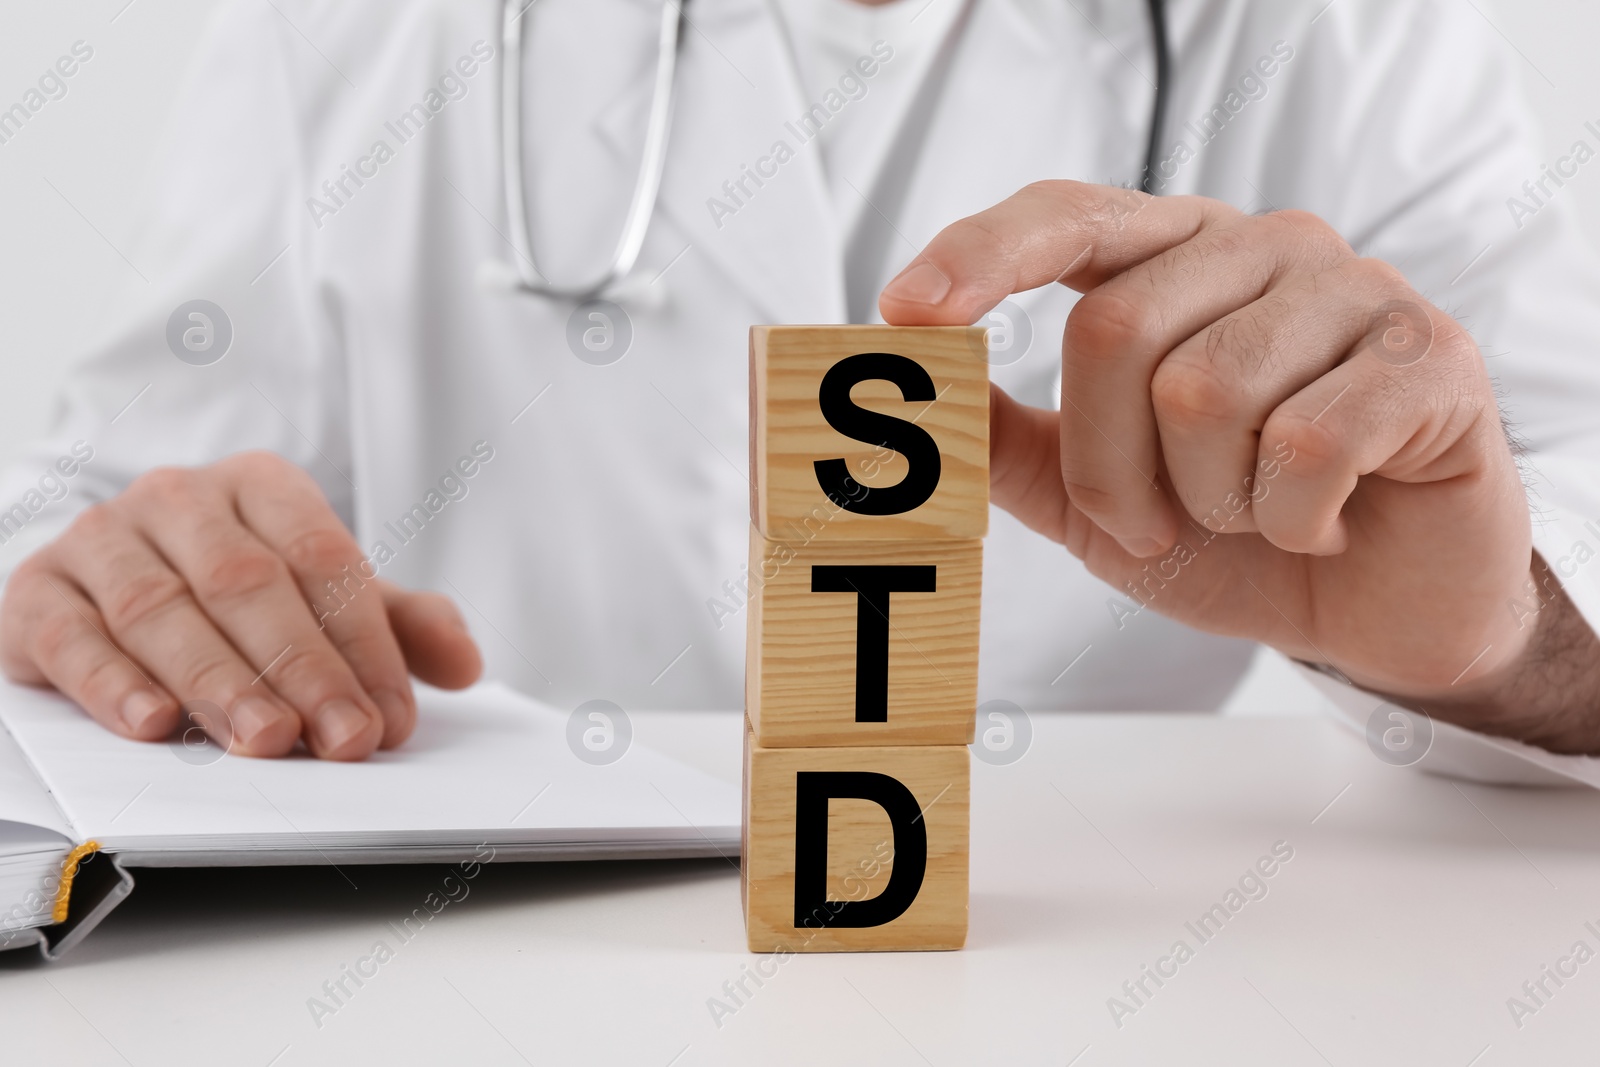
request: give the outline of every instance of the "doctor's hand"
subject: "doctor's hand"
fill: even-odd
[[[415,727],[416,708],[408,671],[433,684],[455,689],[472,683],[482,670],[478,651],[454,605],[438,594],[410,592],[363,573],[363,555],[308,473],[269,452],[242,453],[206,468],[151,470],[115,499],[86,510],[61,536],[24,561],[11,576],[0,609],[0,667],[16,682],[51,685],[83,706],[101,724],[128,738],[159,741],[180,723],[182,703],[217,742],[250,756],[283,756],[302,738],[314,756],[349,761],[401,743]]]
[[[1062,410],[1026,408],[995,388],[992,398],[993,501],[1067,548],[1120,593],[1119,624],[1146,607],[1207,631],[1257,639],[1301,660],[1332,666],[1357,684],[1465,725],[1570,751],[1600,751],[1600,644],[1533,553],[1528,503],[1482,357],[1466,329],[1417,293],[1392,265],[1358,256],[1325,222],[1299,211],[1249,217],[1218,201],[1045,181],[942,231],[880,296],[883,318],[897,325],[970,324],[1009,294],[1059,282],[1085,294],[1069,316],[1062,346]],[[1513,602],[1536,605],[1550,601],[1533,619]]]

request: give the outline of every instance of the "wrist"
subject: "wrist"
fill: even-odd
[[[1520,652],[1485,674],[1466,677],[1444,690],[1427,694],[1390,694],[1396,702],[1417,708],[1439,719],[1483,733],[1510,738],[1560,753],[1600,754],[1600,639],[1567,595],[1549,566],[1535,553],[1532,566],[1532,588],[1536,593],[1516,615],[1526,637]]]

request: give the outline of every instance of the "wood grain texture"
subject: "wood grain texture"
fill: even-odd
[[[752,526],[750,548],[750,595],[747,620],[746,710],[762,745],[772,747],[899,745],[917,744],[964,745],[972,741],[975,722],[982,582],[982,541],[783,543],[764,538]],[[813,592],[814,567],[880,565],[934,567],[934,592],[891,592],[888,596],[886,722],[857,722],[858,628],[871,611],[854,592]]]
[[[975,539],[987,532],[989,477],[989,395],[986,331],[981,327],[757,326],[751,330],[751,447],[752,521],[765,535],[779,539],[866,540]],[[912,423],[928,432],[936,443],[941,467],[936,488],[925,502],[901,514],[869,516],[837,505],[823,490],[813,463],[838,458],[866,492],[898,485],[908,474],[907,458],[877,442],[856,441],[830,426],[818,401],[824,376],[840,361],[860,353],[889,353],[910,358],[931,377],[935,399],[907,401],[897,385],[887,380],[862,380],[848,395],[857,406]]]
[[[960,949],[964,944],[968,923],[970,757],[966,747],[946,746],[795,749],[769,749],[757,745],[747,722],[745,746],[742,887],[749,950],[756,952],[796,952]],[[826,902],[795,920],[797,778],[801,771],[867,771],[892,776],[914,796],[926,834],[926,861],[920,887],[905,912],[884,925],[850,928],[837,925],[838,902],[864,901],[878,897],[894,875],[894,829],[885,810],[872,801],[835,798],[827,805]]]

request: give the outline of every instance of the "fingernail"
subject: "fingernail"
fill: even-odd
[[[335,700],[321,706],[316,717],[316,732],[321,744],[323,754],[337,752],[347,743],[370,728],[370,719],[359,707],[347,700]]]
[[[267,700],[257,697],[249,697],[236,704],[230,716],[236,741],[247,747],[251,746],[265,730],[283,721],[284,713]]]
[[[121,708],[121,715],[129,730],[138,734],[149,721],[168,706],[167,701],[161,696],[149,690],[136,690],[126,697]]]
[[[1122,543],[1124,549],[1134,556],[1141,558],[1147,558],[1160,554],[1163,550],[1163,546],[1153,539],[1140,537],[1126,539]]]
[[[911,266],[888,284],[883,295],[893,299],[910,303],[937,304],[947,295],[951,287],[950,279],[931,262],[923,261]]]

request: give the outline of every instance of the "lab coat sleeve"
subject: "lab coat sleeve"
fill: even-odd
[[[1471,329],[1501,393],[1504,416],[1527,453],[1522,457],[1537,551],[1558,573],[1569,596],[1593,628],[1600,622],[1600,265],[1580,230],[1563,185],[1585,166],[1599,169],[1600,123],[1573,127],[1545,150],[1522,94],[1519,59],[1472,4],[1335,4],[1306,33],[1294,62],[1300,65],[1264,186],[1330,220],[1362,254],[1392,262],[1420,291]],[[1362,726],[1380,699],[1346,686],[1341,694],[1322,686]],[[1527,620],[1535,604],[1531,587],[1523,598],[1509,598],[1505,610]],[[1471,776],[1505,778],[1460,757],[1452,767]],[[1437,769],[1452,770],[1447,759],[1434,761]]]
[[[212,19],[168,125],[143,196],[138,233],[121,248],[132,265],[124,290],[106,299],[102,337],[69,373],[48,438],[33,443],[0,476],[0,577],[63,529],[80,510],[123,490],[139,474],[158,465],[203,465],[244,449],[269,449],[312,471],[348,523],[351,506],[350,443],[344,428],[344,372],[330,307],[318,295],[302,178],[306,116],[318,114],[337,81],[273,4],[230,2]],[[220,305],[231,325],[232,343],[222,359],[203,367],[180,361],[168,344],[168,320],[181,304],[198,297]]]

